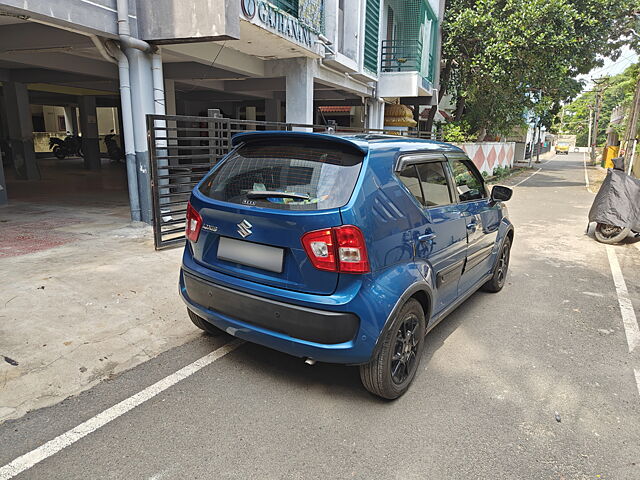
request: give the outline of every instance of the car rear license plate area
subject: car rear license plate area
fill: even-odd
[[[283,267],[284,250],[281,248],[234,239],[227,237],[220,237],[217,254],[217,259],[225,261],[278,273],[282,273]]]

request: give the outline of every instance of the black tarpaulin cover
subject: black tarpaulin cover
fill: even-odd
[[[589,221],[606,224],[618,227],[626,227],[636,231],[640,231],[640,180],[634,178],[619,170],[609,169],[606,178],[596,196],[589,213]]]

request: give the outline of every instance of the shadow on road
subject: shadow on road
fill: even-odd
[[[265,379],[270,383],[286,383],[282,388],[293,389],[305,389],[324,390],[333,397],[343,397],[344,399],[364,401],[376,404],[388,402],[369,394],[361,384],[357,366],[350,366],[338,364],[318,363],[314,366],[306,365],[302,359],[255,344],[247,342],[233,354],[233,362],[247,366],[256,374]],[[426,343],[418,375],[429,375],[428,363],[448,337],[452,333],[463,323],[467,309],[477,307],[477,302],[481,302],[484,293],[479,292],[470,297],[464,304],[437,325],[426,337]],[[230,340],[233,338],[224,336]]]

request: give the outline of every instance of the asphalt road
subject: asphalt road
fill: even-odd
[[[429,334],[420,372],[408,394],[391,404],[372,397],[360,385],[357,369],[331,365],[306,366],[302,361],[261,347],[245,344],[52,455],[51,446],[38,450],[45,458],[15,477],[22,479],[168,479],[187,478],[246,479],[296,478],[423,479],[640,479],[640,394],[633,369],[640,369],[640,346],[630,353],[607,249],[585,234],[586,216],[593,196],[585,187],[582,154],[572,154],[541,165],[542,170],[516,187],[509,209],[516,232],[508,283],[500,294],[476,293]],[[0,468],[97,415],[230,341],[230,337],[209,338],[203,336],[60,404],[0,425]],[[640,248],[631,241],[614,248],[635,311],[640,313]]]

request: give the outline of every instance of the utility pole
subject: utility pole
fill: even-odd
[[[542,141],[541,134],[541,121],[538,125],[538,141],[536,147],[537,147],[536,152],[536,162],[534,163],[540,163],[540,159],[541,139]]]
[[[590,105],[588,106],[589,110],[588,133],[587,143],[587,147],[590,147],[591,143],[592,133],[593,110],[593,107],[594,106]]]
[[[627,168],[630,175],[632,171],[633,162],[637,139],[638,121],[640,114],[640,77],[639,75],[634,96],[634,97],[629,115],[627,126],[623,143],[625,149],[624,158],[624,164]]]
[[[594,83],[596,86],[596,98],[594,118],[594,123],[591,142],[591,150],[590,157],[592,165],[595,165],[596,161],[596,151],[598,132],[598,127],[601,110],[602,96],[607,86],[603,84],[607,78],[596,81],[594,79]]]
[[[529,160],[529,165],[527,166],[531,167],[532,162],[534,154],[534,150],[536,142],[537,122],[537,120],[533,125],[533,129],[532,134],[530,151]]]

